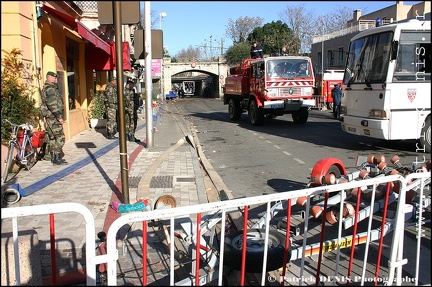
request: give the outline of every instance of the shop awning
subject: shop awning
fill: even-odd
[[[88,41],[97,48],[103,50],[105,53],[110,54],[110,45],[107,43],[86,27],[78,20],[69,15],[66,14],[46,5],[43,5],[42,8],[45,11],[50,15],[59,20],[70,27],[78,32],[78,34]]]
[[[57,10],[51,7],[46,5],[42,5],[42,9],[48,13],[50,15],[64,23],[73,28],[76,28],[77,25],[75,20],[76,19],[71,16]]]
[[[116,51],[115,42],[109,42],[110,52],[109,56],[103,53],[100,53],[100,49],[91,48],[87,49],[86,54],[86,69],[92,69],[98,71],[110,71],[116,69]],[[129,42],[122,42],[123,70],[127,71],[131,71],[130,51]]]
[[[78,32],[81,36],[87,40],[97,48],[104,50],[107,54],[110,54],[110,45],[104,41],[100,38],[94,33],[82,24],[79,22],[77,22],[77,26]]]
[[[43,5],[42,9],[50,15],[68,26],[79,34],[79,35],[90,43],[86,47],[86,69],[101,71],[108,71],[116,69],[116,51],[114,42],[106,42],[89,29],[78,20],[69,15],[59,11],[47,5]],[[130,55],[130,48],[128,42],[122,42],[123,62],[123,69],[126,71],[131,70]]]

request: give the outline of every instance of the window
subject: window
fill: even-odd
[[[332,66],[334,65],[333,52],[332,50],[328,50],[327,53],[327,66]]]
[[[430,80],[431,66],[431,51],[430,34],[423,32],[402,32],[401,35],[396,62],[396,67],[394,73],[393,81],[405,81]]]
[[[340,66],[344,66],[344,51],[343,47],[340,47],[338,50],[338,61],[337,65]]]
[[[76,109],[77,98],[77,90],[78,84],[76,79],[78,78],[79,48],[78,43],[69,38],[66,38],[66,42],[67,64],[67,86],[68,84],[67,98],[69,102],[69,110]]]
[[[371,83],[381,83],[385,81],[390,60],[391,43],[393,38],[393,32],[386,32],[384,33],[376,34],[359,39],[351,43],[349,52],[347,69],[349,72],[349,79],[345,78],[344,81],[345,85],[347,80],[351,83],[364,83],[368,85]]]

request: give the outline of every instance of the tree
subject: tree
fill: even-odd
[[[292,29],[295,38],[299,40],[301,44],[300,44],[298,52],[300,54],[309,53],[312,42],[314,36],[319,35],[328,34],[342,29],[346,27],[348,21],[352,19],[352,9],[347,7],[339,7],[332,11],[332,12],[325,15],[306,10],[304,3],[298,6],[288,6],[281,12],[279,14],[280,19],[287,24],[290,29]],[[366,11],[368,10],[362,7],[361,11]]]
[[[260,17],[250,17],[246,16],[245,18],[241,17],[234,21],[230,18],[228,19],[228,23],[226,26],[226,34],[224,34],[234,42],[232,43],[237,43],[244,42],[249,34],[257,27],[261,26],[264,19]]]
[[[181,62],[188,61],[196,61],[201,59],[201,55],[200,50],[198,47],[194,48],[190,45],[187,49],[183,49],[179,51],[175,57],[177,58],[175,59]]]
[[[2,50],[3,54],[2,62],[1,85],[1,117],[9,120],[15,124],[31,123],[35,128],[38,122],[39,111],[35,106],[35,101],[32,96],[36,91],[36,87],[32,86],[32,81],[34,77],[25,67],[24,63],[22,61],[22,51],[14,47],[11,51]],[[2,123],[1,130],[1,140],[3,144],[6,143],[10,136],[11,127]]]
[[[274,55],[278,53],[281,47],[285,45],[289,54],[291,55],[296,54],[299,48],[299,40],[295,38],[292,30],[288,26],[288,25],[279,20],[278,21],[265,24],[263,27],[258,27],[253,30],[251,34],[248,35],[247,39],[249,42],[256,41],[261,44],[262,49],[263,47],[264,54],[269,55]]]
[[[338,7],[325,17],[323,17],[325,27],[325,31],[329,31],[326,33],[330,33],[336,31],[341,30],[347,27],[347,22],[353,19],[352,10],[351,8],[345,6],[343,7]],[[366,9],[361,9],[362,11],[366,11]]]
[[[159,21],[159,13],[153,10],[151,10],[150,13],[150,19],[151,17],[150,25],[153,30],[154,28],[154,27]],[[138,28],[138,29],[142,30],[144,29],[145,17],[145,11],[144,6],[141,6],[140,17],[140,22],[137,24]]]
[[[246,42],[237,42],[239,43],[234,43],[231,47],[227,49],[225,56],[226,62],[229,66],[234,66],[238,64],[242,64],[243,60],[250,57],[250,43]]]
[[[299,40],[300,43],[299,48],[296,52],[296,54],[301,54],[309,52],[313,37],[315,28],[317,25],[316,18],[315,14],[311,11],[307,11],[304,3],[298,6],[287,6],[279,15],[283,22],[287,24],[289,28],[293,31],[294,38]]]

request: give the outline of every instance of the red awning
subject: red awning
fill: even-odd
[[[94,45],[95,47],[103,50],[108,54],[110,54],[110,45],[104,41],[100,38],[94,33],[82,24],[79,22],[77,22],[78,33],[84,38]]]
[[[52,16],[78,32],[78,34],[90,43],[86,48],[86,69],[90,70],[105,71],[116,70],[116,51],[114,42],[106,42],[76,19],[71,16],[43,4],[42,9]],[[123,62],[123,69],[127,71],[131,70],[129,42],[122,42]]]
[[[86,50],[86,69],[93,69],[97,71],[110,71],[116,69],[116,51],[115,42],[109,42],[110,50],[110,55],[106,55],[105,53],[101,53],[99,49],[94,48],[90,48]],[[127,71],[131,71],[130,51],[129,42],[123,42],[122,45],[123,67],[123,70]]]
[[[122,42],[122,50],[123,70],[128,71],[132,70],[131,69],[130,46],[129,48],[129,42]],[[112,65],[112,70],[115,70],[116,68],[116,49],[115,42],[110,42],[111,47]]]
[[[97,48],[106,52],[104,53],[110,54],[110,45],[97,36],[97,35],[86,27],[78,20],[69,15],[68,15],[43,4],[42,9],[55,18],[59,20],[70,27],[74,30],[77,30],[78,34],[88,41]]]
[[[59,20],[64,23],[73,28],[76,28],[77,25],[75,20],[76,19],[71,16],[61,12],[53,8],[46,5],[42,5],[42,9],[55,18]]]

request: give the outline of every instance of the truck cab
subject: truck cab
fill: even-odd
[[[274,118],[286,114],[291,114],[294,122],[302,124],[307,121],[309,108],[315,105],[313,97],[314,76],[311,61],[309,57],[299,56],[280,56],[278,57],[268,57],[261,59],[245,59],[242,65],[230,69],[231,75],[226,78],[224,90],[224,104],[229,105],[228,112],[231,120],[239,120],[242,113],[247,111],[250,122],[254,125],[262,125],[265,118]]]

